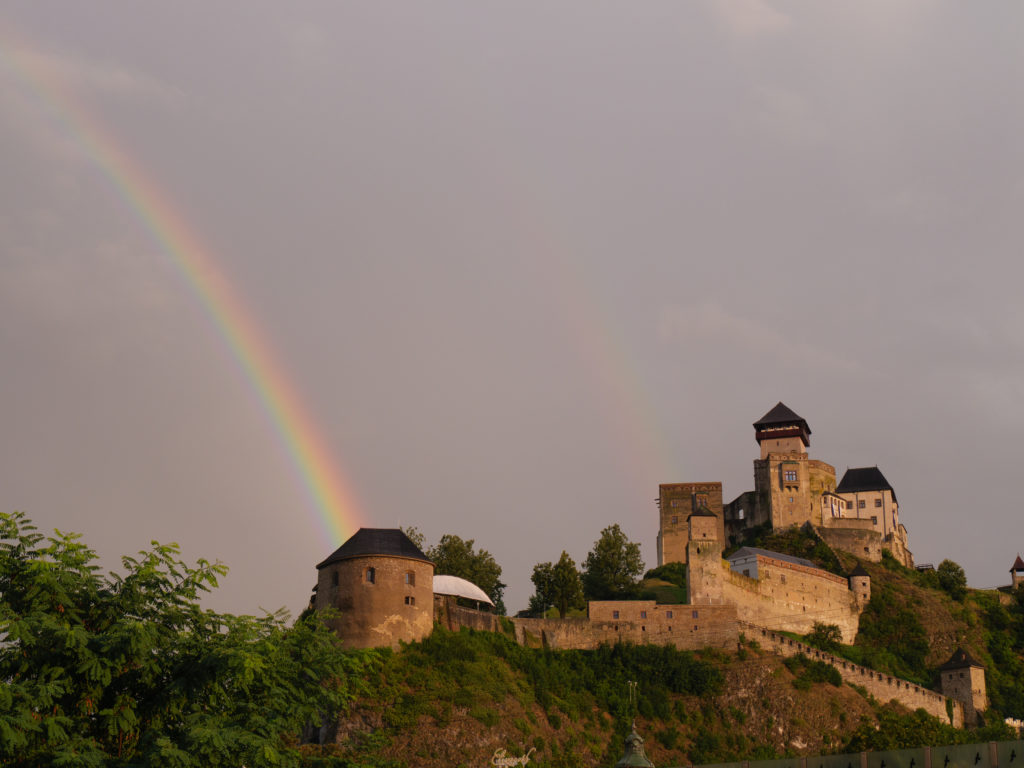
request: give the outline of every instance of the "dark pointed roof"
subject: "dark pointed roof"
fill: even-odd
[[[894,490],[877,466],[873,467],[868,467],[847,469],[836,489],[836,493],[851,493],[863,491],[871,491],[888,490],[893,493],[894,501],[896,497]]]
[[[1018,552],[1018,554],[1014,563],[1010,570],[1011,573],[1020,571],[1024,571],[1024,562]]]
[[[806,421],[786,406],[780,401],[753,425],[756,431],[756,438],[759,444],[762,439],[769,438],[797,436],[801,437],[805,445],[809,445],[809,438],[811,431]]]
[[[870,574],[865,570],[862,564],[858,563],[856,567],[849,574],[848,578],[859,577],[869,577],[870,579]]]
[[[973,667],[983,668],[982,664],[971,657],[969,653],[961,647],[957,647],[949,661],[939,667],[939,670],[952,670]]]
[[[316,566],[319,569],[329,564],[350,558],[380,555],[402,557],[432,563],[401,529],[361,528],[328,557]]]
[[[808,434],[811,432],[805,420],[794,412],[780,401],[754,424],[755,429],[759,429],[766,426],[776,426],[786,424],[800,424],[805,428]]]

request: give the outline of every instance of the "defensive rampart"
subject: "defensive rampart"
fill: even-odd
[[[457,631],[464,627],[482,631],[498,631],[497,617],[492,613],[458,605],[457,600],[454,596],[434,594],[434,621],[444,626],[450,631]]]
[[[843,518],[831,518],[825,517],[817,531],[822,540],[832,548],[851,553],[870,562],[880,562],[882,555],[882,537],[869,519]]]
[[[657,605],[651,601],[622,601],[618,602],[591,603],[591,618],[551,619],[514,618],[515,636],[519,644],[535,647],[542,646],[560,650],[575,649],[592,650],[601,644],[624,643],[670,645],[683,650],[694,650],[705,647],[736,648],[739,632],[735,607],[727,605]]]
[[[837,669],[845,681],[863,687],[873,696],[884,703],[893,699],[912,710],[922,708],[930,714],[959,728],[963,728],[964,720],[963,704],[914,683],[866,668],[847,660],[758,626],[745,622],[740,622],[740,628],[747,638],[755,640],[762,646],[784,656],[793,656],[802,653],[812,659],[824,662]]]
[[[812,631],[815,622],[838,625],[845,643],[852,643],[857,633],[860,609],[846,579],[819,569],[766,557],[758,556],[757,579],[732,571],[723,561],[724,580],[723,589],[723,602],[736,605],[738,619],[763,627],[803,634]]]

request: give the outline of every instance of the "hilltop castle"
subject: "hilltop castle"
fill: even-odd
[[[662,605],[653,600],[589,601],[585,618],[515,618],[510,620],[518,643],[555,649],[588,649],[618,642],[664,644],[687,650],[708,647],[735,648],[742,634],[783,655],[803,653],[836,667],[842,677],[885,701],[893,698],[960,726],[988,707],[983,668],[961,648],[940,670],[941,694],[804,645],[779,632],[808,634],[817,622],[838,626],[844,643],[855,641],[861,615],[871,599],[871,577],[860,564],[843,577],[799,557],[744,546],[726,558],[721,557],[728,541],[755,526],[768,525],[774,530],[809,524],[827,544],[868,561],[881,561],[883,549],[908,567],[913,565],[905,527],[900,523],[895,492],[877,467],[849,469],[837,485],[834,467],[807,455],[811,431],[805,420],[780,403],[753,425],[761,456],[754,461],[755,489],[723,505],[721,482],[662,484],[659,497],[658,565],[677,561],[687,565],[687,603]],[[400,529],[363,529],[320,563],[311,607],[339,611],[329,622],[346,647],[396,646],[428,636],[436,624],[497,632],[502,627],[486,606],[490,601],[478,587],[453,576],[434,576],[434,565]],[[1024,581],[1024,561],[1019,556],[1011,571],[1014,586]]]
[[[883,549],[888,551],[902,564],[913,568],[913,558],[907,544],[907,530],[900,521],[895,491],[877,467],[848,469],[837,485],[835,467],[808,456],[811,430],[806,421],[780,402],[753,425],[761,457],[754,460],[754,490],[743,493],[727,504],[723,504],[722,482],[695,482],[663,484],[659,487],[660,522],[657,543],[657,563],[687,562],[687,546],[689,541],[688,516],[698,511],[715,517],[718,540],[724,544],[741,537],[744,530],[767,524],[774,530],[810,523],[828,545],[872,562],[880,561]]]

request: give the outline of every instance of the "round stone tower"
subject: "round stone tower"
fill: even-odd
[[[858,564],[848,576],[850,590],[854,593],[857,604],[861,609],[865,608],[870,601],[871,595],[871,577],[859,562]]]
[[[347,649],[386,646],[397,648],[400,641],[410,642],[428,636],[433,629],[433,564],[400,529],[361,529],[317,566],[318,580],[314,605],[317,610],[332,608],[341,614],[329,622]]]

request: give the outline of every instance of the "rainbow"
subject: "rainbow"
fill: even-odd
[[[41,57],[33,56],[12,44],[12,32],[0,25],[0,68],[6,68],[50,117],[77,142],[94,166],[104,175],[193,292],[260,401],[310,501],[312,510],[330,543],[339,543],[354,533],[363,520],[352,488],[343,476],[285,370],[276,359],[259,326],[197,235],[154,181],[146,176],[145,169],[123,151],[103,124],[78,101]]]

